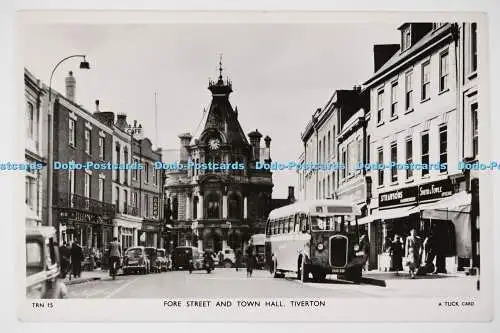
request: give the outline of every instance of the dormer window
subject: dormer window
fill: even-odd
[[[407,26],[402,32],[402,46],[401,50],[404,51],[411,47],[411,31],[410,26]]]

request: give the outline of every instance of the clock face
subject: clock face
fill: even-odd
[[[210,149],[215,150],[216,150],[220,147],[220,143],[219,139],[213,138],[214,139],[210,139],[208,143]]]

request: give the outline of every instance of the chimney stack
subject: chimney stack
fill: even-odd
[[[180,140],[180,158],[179,162],[182,163],[186,163],[188,160],[189,156],[188,147],[189,147],[192,136],[190,133],[183,133],[178,136]]]
[[[127,124],[126,120],[127,116],[126,114],[118,114],[117,117],[116,126],[121,129],[125,131],[127,128]]]
[[[260,141],[262,137],[262,135],[256,128],[256,130],[249,133],[248,136],[249,137],[253,152],[253,157],[254,161],[260,161]]]
[[[99,103],[100,103],[98,99],[94,101],[96,102],[95,103],[96,107],[95,112],[98,113],[100,112]]]
[[[76,81],[71,70],[69,73],[65,80],[66,88],[66,98],[73,102],[75,101],[75,100]]]

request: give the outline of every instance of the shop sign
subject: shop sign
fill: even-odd
[[[86,212],[76,211],[71,211],[63,210],[59,212],[59,218],[61,222],[64,221],[69,223],[71,221],[83,223],[101,224],[106,223],[106,224],[111,222],[107,219],[105,219],[101,216]]]
[[[159,231],[159,226],[152,224],[143,224],[142,226],[142,230],[147,231]]]
[[[411,186],[413,187],[408,187],[400,189],[379,194],[379,207],[381,208],[391,206],[399,205],[416,203],[418,195],[418,186]]]
[[[444,180],[442,180],[425,184],[419,186],[419,200],[420,202],[429,200],[438,199],[449,196],[453,195],[453,190],[451,182],[448,178]]]

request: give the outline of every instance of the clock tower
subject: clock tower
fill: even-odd
[[[266,146],[260,147],[261,134],[256,130],[246,135],[238,120],[238,109],[232,107],[228,97],[233,91],[230,79],[224,80],[222,74],[222,64],[220,60],[218,81],[210,80],[208,88],[213,96],[208,110],[204,111],[204,121],[200,131],[192,139],[190,134],[181,135],[181,151],[179,156],[184,156],[185,162],[190,161],[199,166],[216,168],[189,168],[185,170],[175,170],[167,173],[165,191],[172,218],[173,240],[175,246],[191,245],[204,249],[210,248],[217,252],[228,247],[234,250],[243,250],[251,235],[264,232],[266,219],[271,208],[271,197],[273,185],[271,172],[267,170],[258,170],[254,167],[258,161],[270,161],[270,138],[266,136]],[[221,164],[227,167],[220,168]]]

